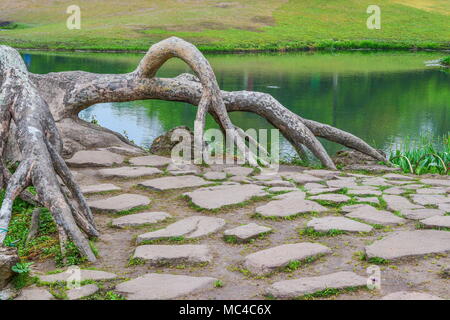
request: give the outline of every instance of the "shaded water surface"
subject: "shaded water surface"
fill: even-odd
[[[225,55],[213,55],[207,56],[216,73],[220,87],[225,90],[252,90],[270,93],[286,107],[304,117],[335,126],[359,136],[379,148],[387,150],[409,138],[415,139],[426,134],[436,137],[442,136],[450,131],[450,73],[435,67],[426,67],[424,62],[442,57],[440,53],[378,52],[344,52],[340,53],[304,53]],[[123,103],[107,103],[95,105],[81,112],[79,116],[86,120],[97,119],[101,125],[126,135],[138,144],[148,146],[154,138],[173,127],[181,125],[193,126],[196,108],[184,103],[152,100]],[[143,54],[67,53],[22,52],[30,71],[38,73],[72,70],[81,70],[99,73],[123,73],[133,71]],[[250,113],[236,112],[231,115],[233,123],[244,128],[268,128],[272,127],[263,119]],[[161,77],[172,77],[190,70],[180,61],[169,61],[157,74]],[[284,155],[292,154],[292,149],[283,139],[282,148]],[[342,147],[332,143],[325,143],[326,148],[333,153]],[[216,126],[210,118],[207,126]]]

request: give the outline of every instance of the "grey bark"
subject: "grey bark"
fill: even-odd
[[[298,150],[309,149],[326,167],[335,169],[335,165],[317,138],[321,137],[359,151],[385,162],[385,157],[358,137],[328,125],[303,118],[287,109],[269,94],[245,91],[228,92],[220,90],[210,64],[196,47],[178,38],[172,37],[152,46],[142,60],[135,71],[125,74],[100,74],[78,71],[51,73],[42,75],[29,73],[19,55],[14,49],[0,45],[0,82],[1,86],[0,101],[0,152],[2,156],[0,163],[0,186],[6,185],[6,195],[0,213],[0,227],[8,227],[12,202],[18,195],[23,196],[26,187],[33,183],[38,193],[38,201],[50,210],[59,226],[76,244],[90,260],[96,260],[87,242],[86,235],[96,237],[97,233],[91,212],[62,157],[71,155],[78,150],[113,146],[138,148],[121,135],[112,131],[79,119],[79,112],[97,103],[155,99],[186,102],[198,107],[194,128],[196,148],[203,149],[203,133],[206,114],[210,113],[225,132],[234,140],[244,141],[246,137],[241,129],[234,126],[229,117],[228,112],[239,111],[256,113],[280,130],[283,136]],[[195,75],[185,74],[170,79],[154,77],[157,71],[170,58],[180,58],[190,66]],[[22,161],[17,171],[11,176],[6,168],[4,159],[8,157],[7,150],[13,150],[10,145],[17,145]],[[248,157],[250,164],[256,164],[257,156],[251,153],[244,143],[237,143]],[[56,176],[60,176],[64,186],[59,185]],[[14,137],[14,143],[7,144]],[[61,238],[65,237],[60,230]]]

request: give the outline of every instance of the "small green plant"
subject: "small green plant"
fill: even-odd
[[[30,263],[18,263],[11,268],[13,272],[20,274],[27,273],[29,273],[31,269],[30,270],[30,266],[34,263],[32,262],[28,262]]]
[[[220,288],[224,286],[224,283],[220,280],[216,280],[214,284],[215,289],[216,288]]]
[[[450,133],[443,137],[439,138],[435,138],[429,133],[423,135],[417,140],[406,139],[404,143],[391,153],[389,157],[390,162],[398,166],[406,173],[413,173],[418,175],[427,173],[436,174],[447,174],[450,166]]]
[[[90,123],[97,125],[99,125],[99,121],[97,119],[95,115],[92,115],[90,121]]]
[[[445,57],[440,60],[441,64],[448,66],[450,66],[450,56],[446,56],[448,57]]]
[[[367,261],[370,263],[381,265],[382,264],[388,264],[391,262],[388,260],[383,258],[377,257],[371,257],[373,258],[369,258]]]
[[[17,273],[14,278],[12,283],[16,289],[20,289],[29,285],[33,283],[35,279],[35,278],[30,277],[30,270],[31,272],[30,266],[34,263],[32,262],[21,262],[23,263],[18,263],[12,267],[10,268],[13,272]]]

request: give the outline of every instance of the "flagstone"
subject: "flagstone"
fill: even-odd
[[[381,240],[377,240],[373,244],[366,246],[365,251],[369,259],[370,258],[376,257],[388,260],[400,259],[407,257],[413,257],[436,253],[445,253],[450,251],[450,232],[446,231],[430,230],[417,230],[415,231],[402,231],[391,234]]]

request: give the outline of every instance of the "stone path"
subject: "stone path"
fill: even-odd
[[[322,291],[321,296],[325,300],[327,289],[343,290],[332,299],[450,299],[448,280],[442,273],[450,267],[449,187],[450,178],[446,176],[422,177],[392,173],[376,175],[304,168],[280,165],[280,171],[274,174],[245,167],[176,165],[168,158],[109,148],[104,150],[82,151],[68,161],[93,213],[101,236],[93,243],[100,256],[97,263],[82,265],[82,279],[96,281],[77,290],[64,292],[68,299],[82,299],[93,294],[102,296],[109,290],[130,299],[262,299],[268,296],[283,299],[289,299]],[[383,291],[363,289],[346,293],[345,288],[365,287],[368,277],[367,268],[375,263],[388,263],[382,270]],[[66,272],[45,274],[57,268],[49,261],[35,263],[36,274],[44,284],[65,280],[70,276]],[[24,289],[19,299],[54,298],[48,285]]]

